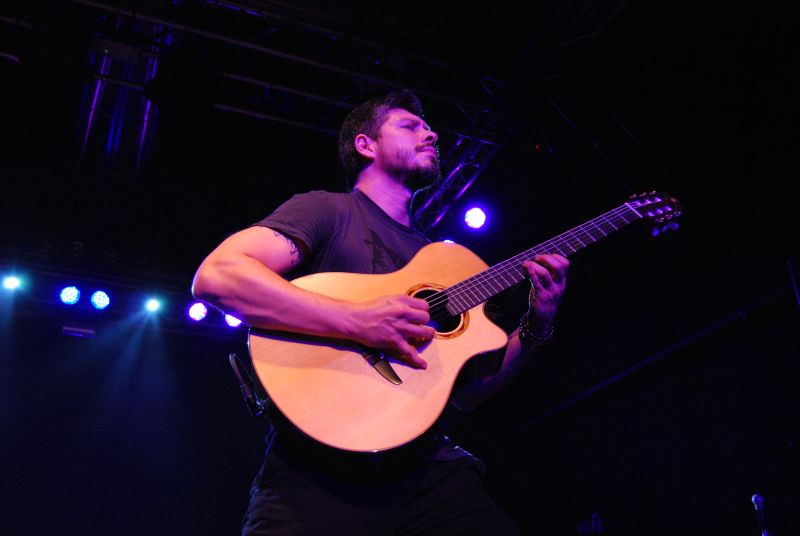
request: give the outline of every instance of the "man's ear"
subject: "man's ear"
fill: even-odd
[[[374,159],[375,155],[374,150],[374,143],[372,139],[365,134],[358,134],[354,139],[354,145],[357,152],[364,157],[370,159]]]

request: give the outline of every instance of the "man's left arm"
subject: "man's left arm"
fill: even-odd
[[[494,393],[500,391],[516,377],[540,346],[549,339],[553,331],[553,323],[566,287],[566,280],[569,262],[565,257],[555,254],[543,254],[523,263],[531,282],[528,310],[521,320],[521,325],[509,335],[509,341],[506,347],[501,368],[496,374],[486,377],[473,379],[464,385],[452,398],[451,403],[458,409],[464,411],[473,409]]]

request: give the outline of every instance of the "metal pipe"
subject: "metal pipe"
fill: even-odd
[[[8,60],[16,63],[20,63],[20,58],[14,54],[12,53],[0,52],[0,58]]]
[[[220,103],[214,104],[214,108],[224,111],[238,113],[244,115],[250,116],[255,118],[269,120],[293,126],[297,126],[324,133],[329,134],[334,136],[338,134],[337,130],[328,129],[307,123],[288,119],[247,109]]]
[[[68,0],[75,3],[153,23],[167,26],[196,35],[254,51],[282,59],[292,61],[309,66],[377,84],[399,89],[410,89],[418,94],[475,109],[483,110],[485,108],[474,103],[464,102],[453,98],[417,88],[410,88],[404,84],[400,84],[384,79],[320,62],[253,43],[214,32],[196,28],[182,23],[174,22],[155,16],[146,14],[133,10],[108,5],[102,2],[91,0]]]

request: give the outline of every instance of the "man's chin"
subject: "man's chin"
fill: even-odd
[[[425,168],[417,168],[406,176],[405,184],[413,191],[423,190],[435,186],[441,179],[441,174],[438,165]]]

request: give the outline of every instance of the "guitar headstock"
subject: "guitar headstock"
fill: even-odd
[[[655,191],[631,196],[625,204],[634,210],[641,218],[649,220],[655,224],[652,232],[653,236],[669,230],[675,230],[679,227],[677,220],[680,216],[682,212],[682,207],[679,201],[668,193]]]

